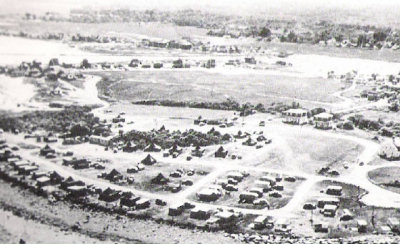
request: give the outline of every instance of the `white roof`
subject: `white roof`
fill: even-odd
[[[293,113],[297,114],[295,113],[299,114],[306,113],[309,111],[302,109],[288,109],[290,110],[286,110],[285,113]]]
[[[218,213],[214,216],[221,218],[231,218],[234,214],[234,213],[226,211],[223,211]]]
[[[328,189],[335,190],[340,190],[341,192],[342,188],[341,186],[330,185],[329,187],[328,185]]]
[[[367,225],[367,221],[363,219],[359,219],[358,221],[357,219],[357,224],[361,226],[363,226]]]
[[[261,215],[257,217],[254,221],[256,223],[264,223],[267,219],[268,221],[268,216],[264,215]]]
[[[36,179],[37,182],[43,182],[50,181],[50,178],[46,176],[42,176],[42,177]]]
[[[318,114],[313,117],[320,118],[332,118],[333,116],[333,115],[329,113],[324,112],[319,114]]]
[[[337,206],[335,205],[326,204],[324,207],[324,210],[336,210],[337,208]]]

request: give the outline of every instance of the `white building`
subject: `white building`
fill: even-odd
[[[93,135],[89,137],[89,140],[91,144],[95,144],[104,146],[108,146],[110,145],[113,138],[113,136],[104,137],[100,136]]]
[[[307,124],[308,122],[307,110],[301,109],[290,109],[288,110],[283,112],[284,120],[285,123],[295,124],[296,125],[300,125]]]
[[[321,113],[314,116],[314,119],[315,127],[321,129],[331,129],[333,126],[333,115],[329,113],[327,113],[323,112],[325,113]]]

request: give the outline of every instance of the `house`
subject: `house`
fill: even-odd
[[[99,200],[107,202],[113,202],[119,200],[121,196],[120,197],[120,192],[110,188],[108,188],[102,192],[99,196]]]
[[[50,181],[52,185],[54,185],[61,184],[64,179],[64,178],[55,171],[54,171],[50,174],[49,178],[50,176]]]
[[[150,207],[150,200],[145,198],[141,198],[143,199],[139,199],[136,203],[136,209],[145,209]]]
[[[65,190],[70,186],[83,186],[86,184],[82,181],[75,180],[71,177],[68,177],[68,178],[61,182],[61,184],[60,188]]]
[[[38,187],[43,187],[49,185],[50,185],[50,178],[46,176],[42,176],[42,177],[36,179],[36,183]]]
[[[216,201],[221,195],[220,191],[216,190],[217,189],[213,189],[207,188],[209,189],[202,189],[200,192],[196,193],[197,196],[200,201],[209,202]]]
[[[108,146],[110,146],[113,138],[112,136],[104,137],[95,135],[91,135],[89,138],[89,142],[92,144],[95,144],[107,147]]]
[[[320,208],[324,208],[324,206],[328,204],[331,205],[339,206],[340,202],[340,200],[338,198],[330,197],[326,198],[322,198],[318,199],[318,202],[317,207]]]
[[[134,143],[130,141],[128,142],[124,145],[122,149],[123,149],[123,152],[133,152],[137,150],[138,149],[136,144],[134,144]]]
[[[159,152],[163,149],[157,145],[153,143],[151,143],[144,148],[144,152]]]
[[[227,176],[228,180],[230,178],[235,180],[239,182],[242,181],[244,177],[242,173],[235,171],[233,172],[229,172]]]
[[[40,150],[40,155],[43,156],[47,156],[49,154],[55,154],[55,150],[51,148],[47,143],[46,146],[41,149]]]
[[[90,161],[86,159],[80,159],[82,160],[77,160],[74,162],[72,167],[76,170],[81,169],[85,169],[89,168]]]
[[[289,124],[300,125],[307,124],[308,122],[308,117],[307,115],[308,111],[303,109],[290,109],[288,110],[283,112],[284,119],[283,120],[284,122]]]
[[[210,211],[206,209],[204,209],[200,207],[196,207],[190,211],[190,218],[195,219],[202,220],[206,220],[210,218]]]
[[[258,187],[254,187],[250,189],[249,192],[255,193],[259,196],[257,197],[262,197],[263,193],[263,188]]]
[[[341,196],[342,194],[342,188],[341,186],[337,186],[331,185],[330,187],[329,185],[326,191],[326,194],[330,195]]]
[[[333,115],[329,113],[324,112],[319,114],[318,114],[314,116],[314,123],[316,128],[323,129],[331,129],[333,126]]]
[[[33,172],[38,170],[38,166],[34,165],[26,165],[28,166],[24,166],[18,169],[19,174],[24,175],[29,175]]]
[[[358,219],[360,220],[357,220],[357,224],[358,232],[361,233],[365,233],[367,230],[367,225],[368,225],[366,220],[362,219]]]
[[[47,174],[46,172],[42,171],[36,171],[32,174],[31,178],[34,179],[34,180],[43,176],[46,176]]]
[[[147,165],[153,165],[158,161],[149,154],[141,161],[142,164]]]
[[[333,217],[337,214],[336,213],[338,207],[336,205],[326,204],[325,204],[323,208],[322,212],[325,217]]]
[[[19,161],[19,158],[18,160],[14,160],[16,161],[12,160],[8,161],[11,166],[14,166],[12,167],[16,170],[18,170],[22,167],[30,165],[29,164],[29,162],[25,161]]]
[[[247,191],[242,193],[239,196],[239,202],[242,203],[253,203],[255,199],[259,198],[257,193],[249,192],[251,191]]]
[[[253,228],[256,230],[260,230],[265,228],[268,223],[270,223],[271,219],[271,217],[269,216],[263,215],[261,215],[257,217],[256,218],[253,222],[254,226]]]
[[[178,216],[182,214],[184,210],[185,209],[183,204],[176,204],[172,206],[171,206],[168,211],[168,215],[171,216]]]
[[[232,212],[224,211],[222,211],[215,214],[215,216],[218,220],[217,222],[221,225],[234,223],[237,216]]]
[[[329,224],[326,222],[322,222],[314,224],[314,231],[317,232],[324,233],[328,233],[329,231]]]
[[[68,192],[70,196],[74,198],[85,197],[88,193],[88,188],[87,190],[86,186],[80,186],[74,185],[76,186],[71,186],[67,187],[66,191]]]
[[[221,158],[225,158],[227,155],[228,153],[229,152],[222,147],[224,146],[220,146],[216,152],[215,153],[215,157],[218,158],[218,157]]]

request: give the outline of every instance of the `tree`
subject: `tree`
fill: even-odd
[[[271,32],[270,29],[269,29],[265,27],[263,27],[259,33],[259,36],[264,37],[262,38],[269,37],[271,36]]]

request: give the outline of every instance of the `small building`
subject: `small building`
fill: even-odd
[[[225,211],[221,211],[214,215],[218,218],[218,222],[221,224],[230,223],[234,222],[234,221],[236,218],[235,214],[232,212]]]
[[[209,202],[216,201],[221,195],[221,193],[215,189],[202,189],[200,192],[196,193],[197,196],[200,201]]]
[[[89,142],[92,144],[100,145],[105,147],[110,146],[113,138],[112,136],[104,137],[95,135],[91,135],[89,138]]]
[[[336,215],[337,207],[336,205],[326,204],[325,204],[323,209],[322,212],[325,217],[334,217]]]
[[[325,197],[327,198],[322,198],[318,199],[318,202],[317,207],[320,208],[324,208],[324,206],[328,204],[331,205],[339,206],[340,202],[341,201],[337,198],[333,197]]]
[[[357,228],[359,233],[365,233],[367,230],[367,225],[368,225],[366,220],[362,219],[358,219],[360,220],[357,220]]]
[[[303,109],[290,109],[288,110],[283,112],[284,119],[282,120],[286,123],[297,125],[301,125],[309,123],[308,122],[308,111]]]
[[[257,197],[262,197],[263,193],[263,188],[258,187],[254,187],[250,189],[249,192],[255,193],[259,196]]]
[[[55,171],[53,171],[50,175],[49,177],[50,179],[51,184],[54,185],[61,184],[63,182],[64,178],[59,174]]]
[[[169,181],[170,180],[161,173],[160,173],[155,177],[151,180],[151,182],[152,184],[163,185],[167,184]]]
[[[115,169],[112,169],[104,178],[112,182],[116,182],[121,180],[123,179],[123,175]]]
[[[102,192],[99,196],[99,200],[107,202],[113,202],[119,200],[121,196],[120,193],[120,192],[110,188],[108,188]]]
[[[70,196],[75,198],[84,197],[88,194],[88,190],[87,190],[86,186],[78,186],[74,185],[76,186],[71,186],[67,187],[66,191],[70,194]]]
[[[239,202],[242,203],[253,203],[255,199],[259,198],[258,197],[258,194],[256,193],[251,192],[247,191],[242,193],[239,196]]]
[[[241,181],[242,181],[244,177],[242,173],[235,171],[233,172],[228,173],[228,174],[227,178],[229,179],[230,178],[240,182]]]
[[[143,199],[139,199],[136,203],[136,209],[145,209],[150,207],[150,200],[145,198],[141,198]]]
[[[315,232],[324,233],[328,233],[329,231],[329,224],[326,222],[322,222],[314,224],[314,230]]]
[[[342,194],[342,188],[341,186],[337,186],[331,185],[330,187],[329,185],[326,191],[326,194],[330,195],[341,196]]]
[[[271,219],[272,218],[266,215],[261,215],[257,217],[256,218],[253,222],[254,226],[254,229],[259,230],[263,229],[267,226],[265,225],[270,222]]]
[[[38,170],[38,166],[34,165],[28,165],[26,166],[20,167],[18,170],[19,174],[24,175],[29,175],[33,172],[34,172]]]
[[[324,112],[319,114],[318,114],[314,116],[314,123],[316,128],[323,129],[331,129],[333,126],[333,115],[329,113]]]
[[[38,178],[43,177],[41,176],[46,176],[47,174],[46,172],[42,171],[35,171],[34,173],[33,171],[31,178],[35,180]]]
[[[195,219],[202,220],[206,220],[210,218],[210,211],[206,209],[204,209],[200,207],[196,207],[190,211],[190,218]]]
[[[182,214],[184,210],[185,209],[183,204],[177,204],[175,205],[170,207],[168,211],[168,215],[171,216],[178,216]]]
[[[50,178],[46,176],[42,176],[42,177],[36,179],[37,186],[41,188],[42,187],[50,185]]]

